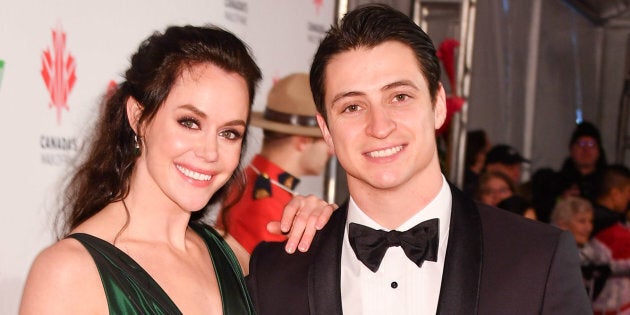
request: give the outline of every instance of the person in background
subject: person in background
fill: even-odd
[[[570,138],[569,147],[570,154],[565,160],[559,172],[561,179],[569,184],[576,184],[581,196],[592,202],[595,202],[595,191],[598,179],[607,163],[605,153],[602,146],[600,133],[597,127],[590,122],[584,121],[576,126]]]
[[[588,241],[591,235],[593,228],[593,206],[589,201],[583,198],[574,196],[570,196],[559,199],[551,213],[551,223],[560,228],[571,232],[579,248],[583,247]]]
[[[238,170],[246,136],[250,109],[261,73],[243,42],[231,33],[217,27],[171,26],[162,33],[157,32],[141,43],[122,82],[115,92],[106,100],[83,157],[68,184],[60,218],[63,222],[62,239],[42,251],[34,261],[25,285],[19,314],[255,314],[241,270],[230,248],[218,232],[201,221],[208,206],[223,199],[227,184],[241,177]],[[291,207],[308,204],[322,207],[295,209],[304,213],[294,218],[295,210],[280,224],[286,232],[288,223],[295,223],[290,238],[315,233],[302,228],[326,223],[319,221],[333,210],[322,201],[312,202],[313,198],[298,197]]]
[[[537,218],[540,222],[550,223],[551,213],[556,203],[556,202],[563,193],[564,189],[563,185],[565,184],[560,178],[556,171],[551,168],[546,167],[536,170],[527,185],[531,188],[531,201],[535,210],[536,210]]]
[[[492,206],[496,206],[503,200],[507,199],[515,194],[515,188],[511,178],[503,172],[486,172],[481,175],[475,196],[478,201],[484,204]]]
[[[302,176],[319,175],[323,172],[330,155],[328,148],[323,139],[315,117],[316,111],[309,85],[308,73],[294,73],[280,79],[270,90],[264,112],[252,112],[251,125],[263,128],[263,141],[260,153],[255,156],[245,170],[246,186],[244,193],[237,203],[221,212],[217,222],[227,228],[229,243],[235,242],[232,247],[237,248],[235,252],[246,274],[250,253],[260,241],[286,241],[286,235],[270,233],[266,227],[269,221],[280,221],[285,206],[295,194],[294,190]],[[235,189],[231,193],[238,193]]]
[[[594,204],[594,209],[593,234],[594,236],[602,230],[619,222],[624,222],[626,219],[626,213],[630,199],[630,170],[623,165],[616,164],[607,166],[603,170],[601,176],[599,177],[597,186],[595,190],[596,200]]]
[[[593,229],[593,215],[594,211],[591,202],[584,198],[578,196],[568,195],[559,198],[551,214],[551,223],[554,225],[566,230],[571,231],[578,246],[583,280],[586,291],[592,301],[596,299],[604,286],[611,271],[609,264],[594,258],[599,255],[593,252],[593,247],[590,241]]]
[[[511,212],[525,217],[533,220],[537,220],[536,212],[534,208],[531,203],[524,198],[518,195],[514,195],[502,200],[497,204],[497,207]]]
[[[522,163],[529,163],[529,160],[525,159],[518,151],[510,146],[503,144],[499,144],[492,147],[488,152],[486,156],[486,160],[484,170],[486,172],[502,172],[510,177],[516,188],[521,184]]]
[[[605,266],[609,271],[602,280],[602,288],[596,287],[593,293],[593,306],[594,314],[598,315],[602,314],[620,314],[625,315],[630,314],[630,228],[628,221],[630,214],[626,209],[624,222],[617,222],[601,231],[594,236],[582,250],[582,253],[588,263],[597,266]]]
[[[507,213],[503,210],[476,203],[461,191],[448,183],[441,171],[435,135],[446,119],[446,95],[439,78],[441,70],[434,46],[428,35],[407,15],[383,4],[370,4],[353,9],[326,33],[313,59],[310,75],[311,88],[318,111],[317,120],[325,140],[346,172],[350,199],[331,215],[329,223],[317,234],[309,253],[286,254],[283,243],[265,242],[258,245],[251,256],[248,286],[258,314],[501,314],[508,313],[535,314],[590,314],[590,305],[582,283],[575,243],[569,233],[544,224]]]
[[[479,177],[483,170],[485,163],[487,153],[490,148],[490,142],[485,131],[481,129],[468,132],[466,138],[465,166],[463,191],[471,196],[473,196],[477,188]]]

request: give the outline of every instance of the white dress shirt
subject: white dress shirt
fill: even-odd
[[[390,247],[386,253],[377,272],[372,272],[357,258],[348,240],[348,224],[352,222],[364,225],[376,229],[388,231],[366,215],[350,197],[341,258],[341,289],[343,314],[347,315],[420,314],[435,314],[437,309],[448,239],[452,200],[452,195],[447,180],[443,177],[442,189],[431,202],[399,227],[397,231],[405,231],[424,221],[434,218],[439,218],[439,242],[437,262],[425,261],[420,268],[411,261],[404,253],[401,247]]]

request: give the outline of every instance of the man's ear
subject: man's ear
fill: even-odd
[[[434,114],[435,130],[439,129],[444,123],[447,115],[447,111],[445,91],[442,84],[439,82],[439,87],[436,94],[436,98],[434,108]]]
[[[330,153],[331,151],[334,155],[334,143],[333,143],[331,135],[326,122],[324,118],[318,113],[316,116],[317,122],[320,128],[324,140],[328,146]]]
[[[127,116],[129,124],[136,134],[139,135],[138,126],[139,122],[142,112],[142,107],[136,99],[130,96],[127,100],[126,104]]]
[[[313,138],[311,137],[306,136],[294,135],[295,136],[291,136],[294,145],[297,149],[299,151],[305,151],[308,146],[309,145],[313,143]]]

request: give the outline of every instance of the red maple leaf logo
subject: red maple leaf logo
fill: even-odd
[[[313,5],[314,3],[316,10],[316,12],[318,15],[320,11],[320,7],[321,8],[323,4],[323,0],[313,0]]]
[[[71,54],[65,52],[66,48],[66,34],[59,25],[52,30],[53,48],[52,52],[48,47],[43,53],[42,58],[42,67],[41,74],[50,95],[50,99],[49,108],[54,106],[57,110],[57,122],[61,125],[61,113],[62,109],[70,110],[67,104],[68,96],[72,89],[76,80],[76,62],[74,58]]]

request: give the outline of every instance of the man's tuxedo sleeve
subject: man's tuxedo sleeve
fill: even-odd
[[[578,252],[574,238],[569,232],[565,231],[559,237],[552,263],[550,267],[549,276],[546,286],[542,314],[592,314],[592,310],[580,272]]]

